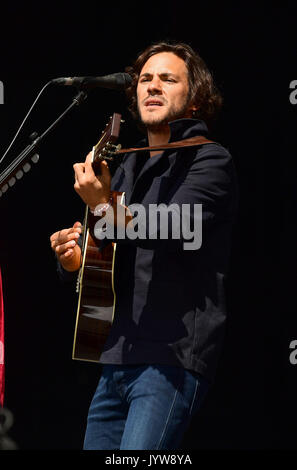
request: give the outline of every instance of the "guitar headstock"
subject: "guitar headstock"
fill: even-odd
[[[115,144],[119,136],[120,130],[121,119],[121,115],[115,112],[111,117],[106,127],[102,133],[101,137],[97,144],[93,148],[93,155],[92,164],[95,171],[97,165],[103,160],[112,160],[116,151],[120,148],[120,145],[116,146]]]

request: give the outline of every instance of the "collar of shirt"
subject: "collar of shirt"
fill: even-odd
[[[188,118],[182,118],[177,120],[169,122],[170,134],[169,143],[192,137],[201,135],[206,136],[208,133],[208,128],[205,122],[201,120],[194,119]],[[136,147],[144,147],[148,145],[147,137],[137,143]]]
[[[170,132],[170,137],[169,142],[173,142],[188,138],[199,135],[207,135],[208,131],[208,128],[204,121],[195,119],[186,118],[182,118],[171,122],[169,122]]]

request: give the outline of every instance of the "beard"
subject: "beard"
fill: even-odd
[[[142,116],[138,105],[138,115],[141,126],[152,132],[156,132],[161,129],[167,126],[169,122],[182,118],[188,117],[188,109],[190,100],[188,96],[181,105],[177,106],[173,104],[167,111],[163,116],[154,115],[154,112],[144,117]]]

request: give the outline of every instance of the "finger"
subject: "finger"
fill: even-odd
[[[77,226],[76,228],[72,227],[68,229],[64,229],[58,232],[55,232],[50,238],[51,243],[51,247],[54,249],[58,246],[63,244],[71,240],[76,240],[79,238],[81,230]]]
[[[62,245],[67,243],[71,241],[74,241],[76,245],[78,239],[80,236],[80,234],[76,228],[76,230],[72,229],[71,228],[71,232],[70,232],[61,239],[59,244]]]
[[[76,237],[78,233],[79,234],[81,233],[82,225],[80,222],[75,222],[75,224],[70,228],[68,230],[66,234],[66,236],[70,237],[71,238]]]
[[[89,152],[86,158],[85,163],[85,172],[86,176],[90,177],[94,177],[95,175],[92,164],[93,160],[93,150],[90,152]]]
[[[104,160],[100,162],[100,177],[97,177],[102,185],[106,188],[108,186],[110,186],[111,180],[111,175],[107,162]]]
[[[68,237],[62,241],[60,240],[56,240],[51,243],[51,247],[56,253],[60,254],[64,252],[67,248],[74,247],[78,242],[80,235],[80,234],[76,232],[71,234]]]
[[[103,177],[106,176],[110,176],[110,171],[107,163],[106,160],[104,160],[100,162],[100,165],[101,173]]]
[[[59,238],[61,231],[59,231],[55,232],[55,233],[51,235],[50,240],[52,250],[53,248],[54,250],[57,245],[57,242]]]
[[[57,239],[59,232],[57,232],[53,233],[50,237],[50,241],[52,242]]]
[[[77,163],[73,165],[75,180],[75,182],[79,184],[80,183],[82,182],[85,174],[85,163]]]
[[[60,255],[64,254],[68,249],[73,249],[77,243],[77,241],[73,239],[71,239],[71,240],[65,243],[57,245],[55,248],[56,253]]]
[[[82,174],[84,173],[85,169],[85,163],[75,163],[73,166],[73,170],[74,168],[75,175]]]
[[[73,254],[74,254],[74,250],[72,249],[68,249],[66,252],[59,256],[60,261],[63,262],[64,259],[70,259]]]
[[[68,249],[62,256],[66,258],[70,258],[71,256],[72,254],[73,256],[74,250],[72,249]]]
[[[73,226],[73,230],[78,233],[81,233],[82,229],[83,228],[81,223],[78,220]]]
[[[51,247],[54,251],[56,247],[57,246],[56,239],[51,239],[51,244],[50,242],[51,245]]]

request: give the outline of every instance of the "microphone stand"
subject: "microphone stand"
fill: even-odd
[[[23,171],[26,172],[30,170],[31,166],[27,163],[24,164],[24,160],[28,160],[31,156],[31,160],[36,164],[39,158],[39,157],[36,153],[36,149],[41,143],[44,139],[71,110],[76,106],[80,105],[88,96],[86,91],[80,91],[73,99],[72,103],[65,110],[40,136],[35,132],[31,134],[30,138],[32,143],[26,147],[6,169],[1,173],[0,178],[0,198],[2,195],[2,193],[6,192],[9,187],[14,185],[16,181],[16,178],[19,179],[23,176]],[[11,176],[13,174],[17,177]]]

